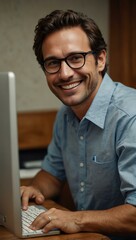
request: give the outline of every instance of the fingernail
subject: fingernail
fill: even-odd
[[[25,206],[22,207],[23,210],[27,210],[27,207]]]

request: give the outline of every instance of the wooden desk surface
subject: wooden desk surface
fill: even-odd
[[[43,237],[27,238],[27,240],[33,240],[31,239],[38,240],[56,240],[109,240],[109,238],[103,235],[95,233],[84,233],[68,234],[64,234],[63,232],[63,234]],[[1,226],[0,227],[0,240],[14,240],[21,239],[15,236],[5,228]],[[62,207],[53,201],[49,200],[46,200],[44,205],[48,208],[55,207],[63,209],[63,207]]]
[[[36,238],[27,238],[27,240],[33,240],[31,239],[38,240],[44,240],[42,239],[47,240],[109,240],[109,238],[103,235],[94,233],[77,233],[75,234],[62,234],[54,236],[34,237]],[[21,239],[15,236],[11,233],[9,231],[5,230],[5,228],[0,226],[0,240],[17,240]]]

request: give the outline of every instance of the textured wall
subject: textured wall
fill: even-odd
[[[108,6],[109,0],[67,0],[69,1],[60,0],[4,0],[6,1],[0,0],[0,71],[13,71],[16,75],[17,108],[18,111],[24,111],[54,109],[58,109],[61,104],[56,98],[50,91],[47,86],[45,77],[36,60],[34,54],[32,50],[34,31],[35,26],[39,18],[43,17],[51,11],[57,9],[73,9],[78,11],[82,11],[94,19],[97,23],[101,29],[107,42],[108,40],[108,15],[109,11]]]

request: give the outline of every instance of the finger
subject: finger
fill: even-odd
[[[40,193],[38,193],[35,198],[35,202],[38,204],[42,204],[43,203],[45,199],[44,196]]]
[[[56,209],[58,212],[59,210],[55,208],[50,208],[50,209],[46,211],[46,213],[48,216],[53,215],[56,213]]]
[[[53,229],[55,228],[59,228],[59,224],[57,218],[56,218],[53,216],[51,216],[51,218],[50,222],[47,223],[49,224],[44,225],[43,230],[42,228],[43,232],[47,233]]]
[[[22,204],[22,208],[23,210],[27,210],[28,206],[29,199],[31,198],[35,198],[35,194],[33,189],[29,187],[24,186],[22,187],[21,188],[21,192]]]
[[[28,206],[29,198],[29,193],[28,192],[24,193],[26,192],[22,193],[22,208],[23,210],[27,210]]]
[[[23,186],[20,187],[20,191],[21,197],[22,197],[25,187]]]
[[[42,204],[44,201],[44,196],[37,190],[31,187],[26,187],[24,186],[19,189],[21,189],[22,205],[23,210],[27,210],[28,206],[29,199],[35,199],[35,202],[38,204]]]
[[[44,213],[42,213],[34,220],[30,226],[30,227],[32,230],[36,230],[41,229],[50,222],[48,215],[47,215],[45,211]]]

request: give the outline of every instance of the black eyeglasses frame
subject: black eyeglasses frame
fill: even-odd
[[[65,61],[66,64],[72,69],[79,69],[83,67],[85,65],[86,57],[88,54],[93,54],[93,56],[96,52],[91,50],[87,52],[79,52],[71,53],[64,58],[51,58],[60,62],[60,65],[58,70],[54,72],[50,72],[46,70],[45,63],[47,60],[50,60],[50,57],[49,59],[45,59],[43,62],[43,68],[45,71],[46,72],[49,74],[54,74],[58,72],[59,72],[59,71],[61,68],[61,62],[64,61]],[[67,60],[70,56],[75,55],[77,54],[81,54],[84,58],[84,61],[82,65],[83,66],[77,67],[71,67]]]

